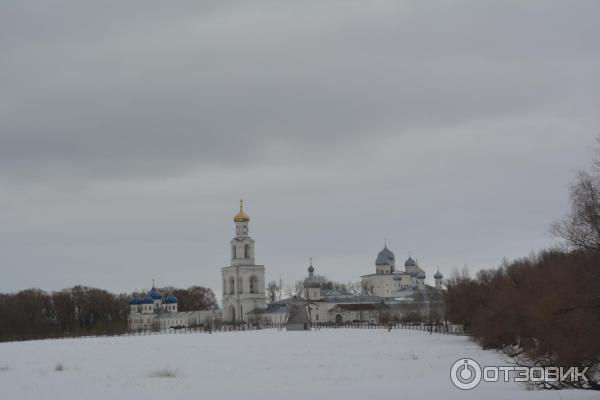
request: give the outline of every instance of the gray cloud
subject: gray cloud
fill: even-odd
[[[495,265],[503,256],[516,257],[552,242],[546,233],[547,224],[566,210],[566,186],[575,169],[586,164],[599,127],[600,57],[597,48],[599,6],[597,2],[560,3],[402,2],[201,2],[106,2],[96,5],[64,0],[51,5],[5,1],[0,12],[0,205],[6,211],[0,219],[0,270],[11,270],[0,291],[36,285],[52,289],[80,282],[126,291],[154,278],[169,284],[184,285],[200,281],[218,288],[219,267],[226,263],[232,213],[238,197],[247,197],[260,260],[268,264],[270,277],[299,278],[309,254],[324,262],[319,272],[341,280],[353,280],[372,268],[372,259],[386,236],[401,259],[411,248],[431,271],[437,263],[445,272],[466,262],[476,267]]]

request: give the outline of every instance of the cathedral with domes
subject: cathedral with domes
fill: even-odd
[[[375,273],[361,276],[361,293],[357,295],[337,290],[321,280],[315,273],[315,268],[311,259],[308,269],[308,277],[304,280],[301,298],[279,300],[269,305],[265,310],[261,310],[258,314],[270,322],[286,323],[292,307],[297,310],[302,302],[306,308],[307,321],[302,324],[295,323],[294,326],[307,330],[312,324],[378,322],[387,320],[406,321],[416,321],[429,318],[434,314],[440,316],[443,302],[441,294],[443,277],[439,270],[434,275],[435,286],[426,285],[426,272],[410,254],[404,265],[404,271],[396,269],[394,253],[385,245],[375,258]]]
[[[297,313],[305,316],[307,320],[301,323],[296,321],[292,325],[302,328],[321,323],[380,322],[386,319],[404,320],[408,317],[420,319],[431,315],[432,306],[440,306],[443,277],[439,270],[433,275],[435,286],[426,285],[427,274],[410,253],[403,270],[396,268],[395,254],[386,244],[375,257],[375,272],[361,276],[361,294],[351,294],[335,288],[328,282],[317,276],[311,259],[308,269],[308,276],[303,282],[301,293],[292,298],[266,303],[265,265],[255,263],[255,242],[249,233],[250,219],[241,200],[239,210],[233,218],[236,233],[229,243],[230,251],[230,264],[221,268],[222,290],[222,310],[210,310],[187,312],[178,312],[178,301],[173,295],[164,296],[154,287],[144,296],[130,300],[129,330],[163,329],[200,325],[213,320],[220,320],[225,323],[268,322],[286,324],[290,315],[290,308],[306,307],[306,313]]]
[[[434,314],[441,318],[442,300],[441,294],[443,277],[439,270],[434,274],[435,286],[430,286],[425,283],[426,273],[410,255],[405,264],[404,271],[396,271],[394,253],[385,245],[375,259],[375,273],[361,276],[362,293],[357,295],[337,290],[315,275],[315,268],[311,260],[308,269],[308,277],[304,280],[301,298],[286,299],[272,303],[258,314],[266,320],[273,322],[285,324],[292,308],[296,310],[303,304],[306,309],[306,320],[303,324],[293,323],[299,329],[308,329],[313,324],[346,323],[378,323],[391,320],[400,321],[416,321],[428,319]]]
[[[375,273],[361,276],[362,289],[364,293],[376,296],[385,297],[400,297],[404,295],[407,290],[417,290],[425,288],[426,273],[410,255],[405,262],[403,271],[396,269],[394,253],[386,246],[378,253],[375,263]],[[434,275],[435,283],[435,287],[439,290],[442,286],[442,281],[443,277],[439,271]]]
[[[178,301],[176,297],[172,295],[162,295],[158,289],[153,285],[145,296],[132,298],[129,302],[128,329],[132,331],[165,330],[173,328],[180,328],[200,325],[209,321],[222,318],[220,310],[210,310],[190,311],[184,312],[178,311]]]
[[[249,235],[249,218],[240,200],[240,209],[233,219],[235,226],[235,236],[230,240],[231,256],[230,265],[222,268],[222,291],[223,321],[229,323],[260,321],[286,324],[290,313],[292,302],[296,308],[301,304],[305,304],[309,321],[307,326],[314,323],[332,323],[363,321],[373,322],[380,321],[383,312],[389,317],[400,318],[407,315],[424,315],[430,312],[431,304],[439,300],[443,277],[439,271],[434,276],[436,286],[430,286],[425,283],[427,276],[425,271],[410,254],[404,265],[404,270],[396,270],[395,254],[388,248],[387,243],[377,255],[375,262],[375,272],[361,277],[361,294],[357,295],[341,292],[331,287],[314,274],[315,268],[311,260],[308,270],[308,277],[304,280],[302,293],[294,298],[277,301],[267,305],[265,286],[265,265],[255,264],[255,242]]]

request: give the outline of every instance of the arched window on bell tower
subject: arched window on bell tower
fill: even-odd
[[[230,277],[229,282],[229,294],[233,295],[235,292],[235,279],[232,277]]]
[[[236,247],[234,243],[232,246],[232,259],[235,259],[236,257]]]
[[[244,258],[251,258],[251,254],[250,245],[248,244],[247,243],[244,247]]]

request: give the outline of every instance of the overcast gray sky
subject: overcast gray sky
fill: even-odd
[[[80,284],[120,291],[148,288],[154,278],[160,286],[208,285],[220,294],[220,268],[227,265],[239,198],[245,198],[258,262],[267,265],[267,280],[282,278],[287,284],[306,275],[307,258],[313,256],[317,273],[346,283],[374,270],[374,260],[386,237],[400,265],[411,251],[427,272],[431,284],[436,265],[445,274],[467,263],[471,270],[499,265],[503,257],[519,257],[552,244],[548,224],[568,211],[568,185],[577,169],[589,164],[600,128],[600,1],[403,2],[397,1],[284,1],[240,2],[214,1],[106,1],[100,2],[7,0],[0,7],[0,292],[38,286],[49,291]]]

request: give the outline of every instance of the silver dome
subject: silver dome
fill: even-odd
[[[394,266],[395,264],[395,258],[394,253],[385,246],[378,254],[376,260],[375,264],[378,265],[387,265]]]

